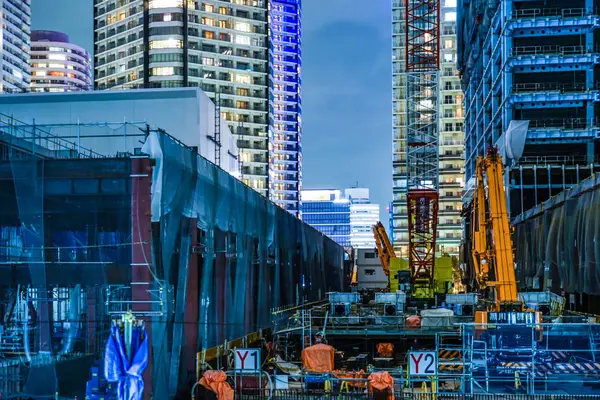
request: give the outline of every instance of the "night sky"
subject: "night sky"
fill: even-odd
[[[391,9],[390,0],[303,0],[303,94],[303,188],[342,188],[357,184],[371,189],[371,201],[381,205],[381,217],[387,228],[386,206],[392,197],[391,135]],[[32,0],[32,29],[58,30],[68,34],[72,42],[84,47],[92,54],[93,48],[93,0]]]

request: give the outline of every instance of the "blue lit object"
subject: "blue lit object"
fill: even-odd
[[[110,335],[106,345],[104,364],[104,371],[107,382],[117,383],[117,398],[120,400],[141,400],[143,395],[144,385],[142,374],[148,363],[148,344],[145,328],[141,327],[133,327],[131,334],[131,361],[127,358],[124,339],[118,327],[112,326]]]

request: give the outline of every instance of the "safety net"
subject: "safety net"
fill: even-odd
[[[555,196],[537,207],[522,214],[514,220],[514,243],[517,266],[517,276],[521,287],[532,289],[550,289],[556,292],[581,293],[596,295],[600,294],[600,269],[596,263],[600,258],[600,244],[596,239],[600,233],[600,196],[598,189],[600,181],[598,176],[593,176],[578,185]]]
[[[148,134],[139,154],[97,155],[29,125],[2,118],[0,125],[0,277],[0,391],[4,395],[55,396],[102,396],[117,392],[118,384],[113,385],[104,377],[105,352],[109,338],[125,337],[127,331],[115,332],[115,321],[121,321],[129,311],[139,321],[144,321],[143,338],[147,335],[149,352],[144,377],[145,389],[156,398],[170,398],[194,384],[197,353],[270,326],[272,308],[322,299],[328,291],[342,290],[344,253],[341,247],[165,133],[157,131]],[[142,369],[130,356],[129,367]]]

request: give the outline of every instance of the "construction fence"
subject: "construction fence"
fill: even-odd
[[[458,394],[436,393],[414,393],[397,391],[394,394],[394,400],[600,400],[600,395],[549,395],[543,394],[537,395],[515,394]],[[349,400],[360,399],[369,400],[390,399],[389,393],[370,393],[366,391],[359,393],[334,392],[328,393],[323,392],[319,393],[313,392],[286,390],[276,390],[272,392],[266,391],[262,394],[236,394],[235,400],[256,400],[260,399],[283,400],[307,400],[311,399],[328,400]]]

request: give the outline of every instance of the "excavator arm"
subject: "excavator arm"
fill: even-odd
[[[379,222],[372,228],[375,239],[378,256],[381,264],[388,279],[390,275],[390,259],[395,256],[393,248],[382,223]]]
[[[489,286],[493,288],[493,311],[522,311],[523,307],[519,300],[515,274],[513,253],[503,180],[502,159],[495,148],[491,148],[485,158],[479,156],[476,161],[476,189],[473,208],[472,238],[473,242],[472,255],[479,286],[483,289]],[[484,174],[487,179],[487,202],[486,199]]]
[[[487,255],[488,246],[487,242],[486,209],[484,171],[484,161],[483,157],[478,157],[476,161],[476,181],[475,192],[473,201],[471,225],[472,232],[472,247],[471,251],[473,264],[477,286],[481,289],[486,287],[489,274],[489,261]]]

